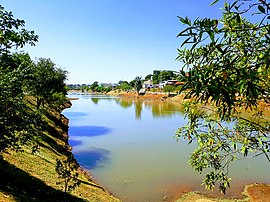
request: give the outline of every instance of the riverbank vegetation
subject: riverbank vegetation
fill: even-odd
[[[118,201],[101,187],[92,181],[90,176],[80,169],[70,150],[67,133],[68,127],[68,120],[60,112],[70,104],[66,98],[66,90],[65,83],[67,72],[54,64],[50,59],[40,58],[35,61],[31,60],[30,55],[21,51],[26,44],[33,45],[38,41],[38,37],[33,31],[29,31],[24,28],[25,22],[14,18],[12,13],[5,10],[4,7],[0,6],[0,81],[0,165],[0,201],[114,201]]]
[[[187,47],[178,50],[179,55],[177,59],[186,65],[177,77],[172,71],[155,71],[145,77],[144,81],[152,80],[154,85],[161,81],[173,79],[184,82],[178,87],[171,85],[165,86],[162,91],[168,95],[159,94],[159,89],[154,96],[161,100],[167,98],[173,92],[180,93],[185,91],[185,98],[192,98],[190,102],[184,103],[188,124],[180,128],[176,134],[176,139],[184,138],[198,143],[198,147],[191,155],[189,163],[197,172],[205,174],[204,184],[207,189],[212,189],[217,186],[221,192],[225,193],[230,186],[229,166],[231,162],[245,158],[263,156],[270,162],[269,116],[259,106],[263,103],[270,103],[269,44],[270,40],[269,13],[270,7],[267,1],[256,0],[252,1],[237,0],[232,3],[225,3],[222,19],[197,19],[193,21],[186,17],[178,18],[187,27],[177,36],[186,38],[182,45]],[[68,119],[61,115],[61,111],[69,103],[66,97],[67,91],[65,84],[68,72],[59,67],[50,59],[42,58],[33,61],[28,53],[19,51],[27,44],[34,46],[38,41],[38,36],[32,31],[24,29],[25,21],[14,18],[12,13],[6,11],[1,5],[0,10],[0,110],[0,201],[47,201],[51,198],[55,201],[119,201],[90,179],[92,178],[80,168],[73,157],[67,142]],[[121,80],[116,87],[101,85],[95,82],[89,86],[85,86],[80,90],[95,92],[128,91],[135,90],[136,94],[129,93],[122,96],[138,97],[138,93],[143,84],[142,78],[138,76],[129,82]],[[152,99],[153,95],[145,94],[143,99]],[[248,119],[243,116],[244,111],[250,114]],[[227,122],[233,122],[236,126],[230,126]],[[155,93],[154,87],[151,92]],[[206,106],[201,110],[202,105]]]
[[[196,141],[198,145],[197,149],[191,154],[189,163],[198,173],[206,173],[203,183],[207,189],[212,189],[217,186],[221,192],[225,193],[230,186],[231,179],[229,175],[230,163],[239,159],[265,156],[265,160],[270,162],[269,119],[258,106],[261,101],[269,103],[270,99],[269,66],[270,62],[269,51],[270,34],[269,18],[269,3],[265,1],[246,1],[238,0],[231,3],[225,2],[221,19],[197,19],[193,21],[186,17],[179,17],[179,20],[187,27],[177,36],[185,38],[182,45],[187,47],[178,50],[179,55],[177,59],[185,64],[185,68],[189,69],[189,76],[182,90],[190,90],[186,97],[191,97],[195,100],[185,106],[188,120],[188,124],[180,128],[176,134],[177,138],[186,138],[191,142]],[[208,108],[208,110],[197,110],[200,103],[209,104],[214,104],[215,108]],[[248,110],[252,113],[251,119],[245,119],[242,112]],[[229,125],[228,121],[235,123],[234,127]],[[213,4],[219,1],[215,0]]]
[[[184,83],[187,78],[185,74],[170,70],[153,70],[153,74],[147,74],[144,78],[141,76],[136,76],[133,80],[129,81],[125,81],[121,80],[117,83],[100,83],[96,81],[91,84],[68,84],[67,89],[71,91],[79,91],[95,93],[107,93],[113,91],[120,93],[121,91],[126,92],[133,91],[139,93],[139,90],[142,89],[149,92],[162,92],[169,93],[174,92],[179,94],[181,87]]]

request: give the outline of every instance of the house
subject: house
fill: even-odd
[[[163,86],[170,85],[175,86],[184,85],[184,82],[181,82],[177,80],[166,80],[168,81],[163,81],[159,83],[159,88],[162,89],[165,87]]]
[[[163,89],[163,88],[167,83],[167,81],[163,81],[159,83],[159,88],[162,89]]]
[[[148,89],[153,88],[153,84],[152,80],[148,80],[144,82],[143,81],[142,88],[144,89]]]

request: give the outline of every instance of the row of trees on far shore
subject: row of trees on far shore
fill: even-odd
[[[180,22],[186,27],[177,36],[184,39],[182,44],[178,51],[177,59],[185,66],[174,79],[184,81],[184,85],[178,90],[187,92],[186,98],[193,97],[192,101],[185,103],[184,107],[186,112],[187,124],[179,128],[175,135],[178,140],[187,139],[189,144],[194,141],[197,147],[190,156],[189,163],[198,173],[206,173],[203,183],[207,189],[213,189],[216,185],[224,194],[230,185],[229,167],[232,162],[241,159],[263,156],[270,164],[270,120],[259,106],[263,103],[269,106],[270,98],[270,28],[269,24],[270,16],[270,4],[268,0],[235,0],[230,3],[225,1],[221,19],[199,18],[193,20],[186,17],[179,17]],[[31,131],[39,127],[42,110],[47,106],[56,108],[64,101],[67,90],[64,83],[67,77],[67,72],[54,64],[50,59],[42,58],[33,61],[27,53],[21,52],[16,52],[17,48],[23,48],[26,44],[35,45],[39,37],[32,31],[27,31],[24,27],[25,21],[14,18],[11,12],[7,12],[4,8],[0,7],[0,71],[0,153],[9,148],[17,149],[31,141],[36,133]],[[117,88],[126,91],[134,88],[138,93],[142,86],[142,77],[137,77],[130,82],[124,81],[119,82]],[[146,75],[145,80],[151,79],[154,83],[174,77],[173,71],[154,71],[153,74]],[[89,86],[82,87],[86,90],[102,92],[110,91],[111,87],[99,85],[97,81]],[[36,103],[36,109],[31,108],[31,103],[28,98],[33,98]],[[242,111],[248,112],[250,117],[243,117]],[[63,166],[59,163],[59,174]],[[168,88],[164,90],[169,92],[173,89]],[[215,0],[213,5],[221,0]]]
[[[169,93],[174,91],[179,93],[181,89],[181,86],[173,85],[174,84],[168,85],[163,85],[169,80],[174,81],[178,81],[182,83],[187,79],[187,74],[184,70],[180,73],[175,71],[167,70],[155,70],[154,69],[153,74],[150,74],[146,75],[144,79],[140,76],[137,76],[132,80],[130,82],[121,80],[117,83],[100,83],[96,81],[91,84],[69,84],[67,85],[67,89],[72,90],[78,90],[94,92],[99,92],[106,93],[112,91],[110,90],[132,91],[132,90],[138,92],[143,87],[147,89],[155,92],[160,91],[167,92]],[[144,82],[151,84],[151,87],[143,86]],[[162,82],[164,84],[161,86]]]

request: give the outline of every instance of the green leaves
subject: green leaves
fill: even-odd
[[[46,103],[50,105],[52,108],[57,101],[55,98],[57,98],[53,95],[56,93],[61,94],[66,95],[65,83],[64,83],[67,77],[67,71],[64,70],[58,67],[49,59],[43,58],[39,58],[37,62],[33,66],[31,70],[31,77],[28,79],[27,84],[26,91],[31,95],[35,96],[37,100],[37,109],[38,109]],[[59,101],[63,100],[62,96],[58,96],[59,100],[58,101]]]
[[[203,185],[204,183],[206,189],[213,190],[214,186],[215,188],[215,183],[213,182],[220,181],[222,182],[219,185],[219,190],[224,194],[226,193],[226,189],[230,187],[230,183],[231,179],[226,176],[227,175],[222,172],[216,172],[212,171],[212,172],[206,174],[205,179],[203,182]]]
[[[265,8],[261,5],[258,5],[258,9],[260,12],[265,14],[266,12]]]
[[[19,69],[14,69],[6,72],[6,68],[0,67],[0,106],[1,110],[0,117],[0,153],[4,151],[9,148],[17,151],[20,150],[22,145],[27,145],[32,140],[35,134],[33,126],[38,127],[36,123],[38,122],[39,116],[29,108],[24,99],[23,86],[24,76]]]
[[[139,91],[142,87],[142,80],[141,76],[136,76],[134,80],[133,79],[134,83],[134,87],[136,90],[138,94],[139,92]]]
[[[215,42],[215,35],[213,31],[207,31],[207,32],[209,35],[212,42]]]
[[[14,19],[12,12],[4,11],[4,7],[0,6],[0,19],[1,17],[0,24],[0,34],[1,38],[0,43],[0,50],[1,54],[4,53],[10,53],[10,49],[12,48],[16,48],[20,47],[21,49],[24,45],[28,44],[33,45],[38,41],[38,36],[32,31],[27,31],[27,30],[23,28],[25,24],[24,20],[16,19]]]
[[[185,41],[180,45],[183,46],[187,44],[193,44],[191,50],[193,49],[199,45],[208,38],[210,37],[211,42],[215,42],[215,34],[219,32],[218,27],[217,29],[218,24],[218,20],[217,19],[213,19],[205,18],[201,20],[197,18],[192,24],[191,20],[187,18],[188,17],[184,18],[179,17],[181,22],[186,25],[188,25],[188,27],[182,31],[176,36],[179,37],[186,37]]]
[[[211,6],[217,3],[219,0],[216,0],[214,1],[209,5]]]
[[[59,159],[56,160],[55,172],[56,171],[58,175],[58,178],[62,181],[60,181],[55,184],[60,185],[62,184],[64,193],[65,192],[70,192],[72,191],[79,186],[80,186],[80,181],[78,178],[79,175],[77,171],[79,167],[79,166],[76,161],[72,154],[70,154],[70,155],[66,160],[62,161]]]
[[[25,23],[24,20],[16,19],[13,16],[12,12],[5,11],[4,7],[0,6],[0,107],[1,111],[0,116],[0,153],[8,149],[19,150],[23,145],[27,145],[34,141],[36,136],[36,130],[39,130],[40,124],[40,114],[31,108],[26,98],[29,95],[36,95],[38,102],[43,99],[40,95],[41,93],[46,94],[46,98],[51,95],[50,99],[46,101],[53,101],[56,105],[56,99],[63,101],[66,92],[64,89],[65,86],[64,81],[67,73],[59,68],[54,67],[53,71],[46,71],[46,67],[42,66],[41,71],[35,71],[35,65],[28,54],[24,53],[10,53],[15,51],[15,49],[24,47],[27,44],[34,45],[38,41],[38,37],[33,31],[29,31],[24,28]],[[43,89],[38,88],[42,85],[43,83]],[[35,87],[36,93],[32,92]],[[44,87],[45,83],[47,88]]]
[[[213,189],[218,182],[220,191],[224,193],[229,186],[228,172],[224,172],[225,167],[228,170],[230,162],[234,161],[240,158],[262,155],[270,162],[270,153],[269,148],[270,120],[261,113],[254,111],[262,100],[269,102],[270,77],[269,60],[270,45],[269,34],[269,25],[266,19],[269,15],[269,4],[264,1],[242,1],[238,0],[231,3],[225,2],[222,19],[209,19],[205,18],[192,21],[187,18],[179,18],[182,23],[187,26],[177,35],[183,39],[183,49],[178,49],[178,55],[177,60],[181,61],[184,65],[183,70],[188,70],[189,76],[181,90],[189,92],[185,98],[193,98],[197,103],[195,111],[187,107],[186,109],[188,124],[178,130],[177,135],[178,139],[182,137],[187,139],[191,142],[197,142],[197,148],[192,154],[189,162],[194,169],[201,174],[206,168],[209,172],[206,176],[204,183],[207,189]],[[262,16],[258,23],[252,23],[243,17],[243,13],[246,17],[253,7],[257,8]],[[242,117],[239,110],[247,110],[254,115],[247,119]],[[233,127],[228,126],[224,121],[233,121]],[[206,105],[203,110],[199,108],[202,104]],[[213,1],[212,5],[219,1]]]
[[[178,17],[181,23],[182,22],[184,24],[191,26],[191,20],[187,17],[183,18],[179,16]]]

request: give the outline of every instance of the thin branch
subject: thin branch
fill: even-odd
[[[263,150],[264,153],[269,162],[270,162],[270,158],[268,154],[267,154],[265,150]]]

